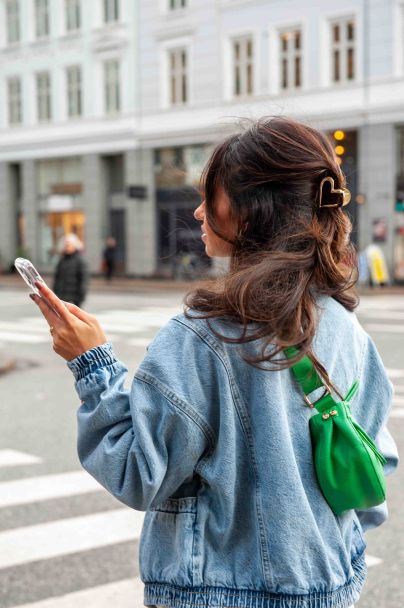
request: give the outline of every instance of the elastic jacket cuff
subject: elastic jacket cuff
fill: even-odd
[[[118,361],[113,351],[112,345],[108,342],[87,351],[70,361],[67,361],[67,365],[73,373],[76,380],[77,381],[100,368],[106,367],[112,365]]]

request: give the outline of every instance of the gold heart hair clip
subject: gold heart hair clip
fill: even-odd
[[[323,178],[320,184],[319,197],[319,208],[328,208],[343,207],[349,204],[351,200],[351,193],[347,188],[336,189],[334,179],[329,176],[324,178]]]

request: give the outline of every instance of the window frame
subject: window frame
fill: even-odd
[[[249,98],[256,95],[257,87],[257,82],[256,59],[257,55],[256,40],[254,34],[250,32],[246,32],[238,35],[231,36],[230,41],[231,67],[231,99]],[[235,45],[246,42],[246,48],[240,47],[240,56],[237,62]],[[237,94],[237,63],[240,64],[245,60],[245,66],[239,65],[239,73],[240,92]],[[251,83],[251,91],[248,85],[249,80],[248,67],[250,67]],[[251,42],[251,54],[250,59],[248,53],[248,43]]]
[[[8,46],[16,45],[21,42],[21,32],[20,9],[20,0],[6,0],[5,7],[6,38],[6,42]],[[12,30],[10,26],[12,20],[15,27],[17,34],[15,38],[10,37]],[[10,11],[10,7],[14,7],[14,11]]]
[[[52,121],[53,114],[52,101],[52,76],[50,70],[42,70],[35,73],[36,93],[36,103],[37,119],[38,123],[46,123]],[[40,82],[40,78],[42,78],[46,76],[47,82],[43,83]],[[42,112],[43,108],[46,108],[46,117]]]
[[[81,0],[64,0],[65,32],[69,34],[76,32],[81,30],[82,24],[82,5]],[[71,17],[74,15],[74,18]]]
[[[119,114],[122,110],[122,88],[121,84],[122,62],[120,58],[116,57],[112,57],[103,61],[103,89],[104,111],[104,115],[114,115]],[[114,64],[118,67],[115,72],[115,79],[110,83],[107,78],[108,74],[108,67]],[[114,107],[109,107],[109,101],[114,98]],[[116,87],[113,89],[110,87]]]
[[[167,66],[168,72],[167,76],[168,84],[168,103],[170,107],[179,107],[189,105],[189,49],[183,45],[179,45],[167,49]],[[177,64],[173,67],[172,63],[173,59]],[[179,100],[175,99],[177,92],[179,95]],[[185,66],[183,63],[183,57],[185,57]],[[178,65],[178,62],[180,55],[182,56]]]
[[[49,0],[35,0],[34,5],[35,19],[34,26],[35,38],[38,40],[49,38],[50,34],[50,5]],[[44,27],[44,32],[40,32],[43,25]]]
[[[66,111],[68,119],[75,119],[83,116],[83,72],[81,64],[67,65],[65,69],[66,87],[66,96],[67,106]],[[71,79],[75,71],[76,75],[76,79]]]
[[[339,17],[331,18],[328,21],[329,49],[328,53],[329,61],[329,76],[330,84],[334,86],[344,85],[358,82],[358,20],[356,15],[347,14]],[[352,59],[353,74],[352,78],[349,78],[349,51],[353,49],[353,61]],[[339,58],[338,79],[335,78],[335,53],[338,53]],[[347,30],[350,23],[354,25],[352,42],[347,36]],[[334,27],[339,26],[339,41],[334,40]]]
[[[122,9],[121,5],[120,0],[102,0],[102,22],[105,26],[116,23],[119,23],[121,19],[121,13]]]
[[[300,24],[288,26],[277,29],[278,63],[278,73],[279,75],[278,90],[282,93],[298,92],[303,90],[305,83],[305,28]],[[286,35],[292,35],[294,38],[297,32],[300,36],[300,46],[298,50],[294,44],[292,48],[282,49],[282,39]],[[296,85],[296,60],[298,57],[300,61],[300,84]],[[284,62],[287,61],[287,84],[283,87],[284,75]]]
[[[23,120],[22,90],[22,80],[21,76],[17,75],[7,77],[7,113],[8,125],[12,127],[17,126],[22,124]],[[13,84],[18,84],[18,91],[14,92],[10,89]],[[14,113],[16,106],[17,108],[17,120],[14,119],[15,115]],[[17,106],[16,105],[16,99],[17,101]]]
[[[165,0],[166,7],[166,11],[170,13],[175,13],[178,11],[183,11],[188,9],[189,7],[190,0]]]

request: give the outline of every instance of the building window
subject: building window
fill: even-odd
[[[301,30],[297,29],[295,30],[285,31],[280,34],[280,59],[281,89],[288,90],[298,88],[302,86],[302,34]]]
[[[104,63],[104,81],[105,103],[105,109],[108,114],[119,112],[121,104],[120,95],[120,68],[118,60],[109,60]]]
[[[37,38],[47,37],[49,34],[49,4],[48,0],[35,0],[35,13],[36,35]]]
[[[51,95],[51,81],[49,72],[44,71],[37,73],[36,78],[37,100],[37,114],[39,122],[46,122],[52,119]]]
[[[67,90],[68,112],[68,116],[71,118],[82,116],[82,78],[80,66],[69,66],[66,71]]]
[[[183,48],[170,49],[168,53],[169,69],[169,99],[171,105],[185,104],[188,100],[188,63],[187,50]]]
[[[254,62],[253,49],[253,42],[252,37],[244,37],[233,41],[233,95],[238,96],[249,95],[253,93],[254,86],[253,67]]]
[[[66,32],[75,31],[80,29],[81,25],[81,11],[80,0],[65,0],[65,12]]]
[[[8,120],[10,125],[21,124],[22,120],[22,103],[21,80],[19,77],[13,77],[8,80]]]
[[[119,20],[119,0],[103,0],[104,12],[104,23],[108,23],[115,22]]]
[[[188,0],[168,0],[169,11],[170,10],[174,10],[184,8],[186,8],[188,4]]]
[[[19,0],[7,0],[6,5],[6,11],[7,33],[7,40],[8,44],[16,43],[20,41],[20,30],[19,7]]]
[[[344,19],[331,23],[331,64],[332,68],[331,77],[333,82],[338,83],[351,81],[355,79],[355,52],[356,38],[355,23],[353,19]]]

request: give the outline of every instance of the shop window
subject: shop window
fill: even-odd
[[[187,186],[198,188],[202,171],[207,161],[210,148],[207,146],[187,146],[183,147],[179,147],[163,148],[155,151],[155,164],[156,186],[159,188],[173,188]]]

